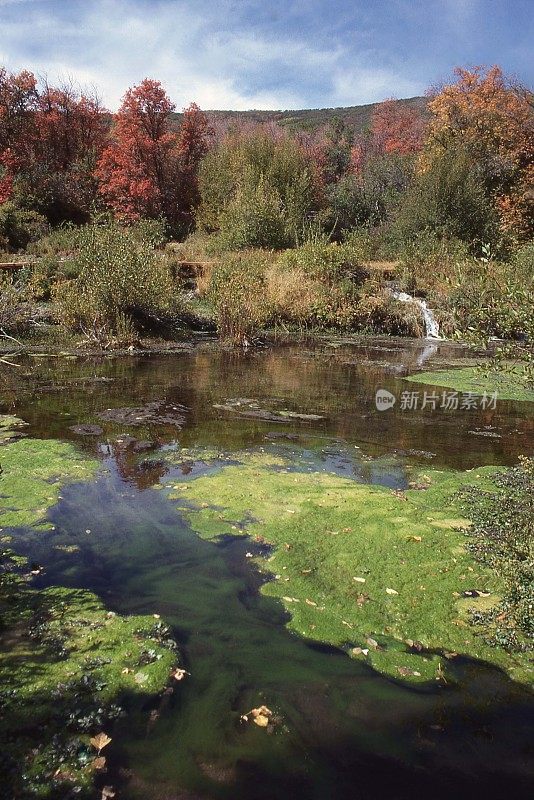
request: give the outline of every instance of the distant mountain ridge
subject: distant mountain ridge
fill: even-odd
[[[331,122],[335,119],[340,119],[353,129],[357,134],[369,127],[373,110],[380,103],[372,103],[363,105],[333,108],[292,110],[283,111],[261,110],[237,111],[211,110],[205,112],[213,122],[247,121],[260,123],[275,122],[280,125],[291,129],[313,131]],[[397,100],[398,103],[418,110],[426,115],[428,98],[420,96]],[[177,122],[181,121],[182,113],[176,113],[171,116]]]

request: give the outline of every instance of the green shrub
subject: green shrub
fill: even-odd
[[[0,248],[11,252],[24,249],[32,242],[36,241],[47,233],[49,227],[45,217],[35,211],[21,209],[11,202],[0,203]]]
[[[341,243],[319,243],[308,244],[292,250],[285,251],[279,258],[279,263],[282,268],[300,268],[307,274],[321,281],[326,285],[330,286],[342,284],[350,291],[361,284],[367,275],[367,271],[361,262],[359,253],[351,242]]]
[[[476,259],[471,259],[457,263],[455,277],[451,279],[446,298],[448,304],[454,312],[456,331],[466,333],[475,333],[482,338],[495,337],[512,340],[519,340],[531,345],[534,340],[534,288],[531,282],[526,282],[517,274],[514,264],[490,261],[486,263]]]
[[[220,252],[257,248],[280,249],[291,245],[291,236],[289,232],[289,223],[277,193],[266,184],[265,180],[261,177],[256,185],[253,180],[253,176],[249,173],[245,181],[238,189],[226,208],[219,216],[219,231],[211,247]]]
[[[489,243],[496,244],[500,238],[497,216],[490,200],[486,194],[483,179],[468,156],[460,150],[447,152],[432,162],[428,169],[418,175],[404,196],[397,218],[397,224],[401,237],[409,242],[422,233],[429,231],[445,239],[449,238],[458,239],[467,244],[476,252],[480,252],[481,247]]]
[[[400,262],[398,272],[399,279],[403,288],[409,292],[420,291],[428,291],[444,289],[455,279],[458,273],[458,264],[469,260],[468,246],[464,242],[452,237],[442,238],[435,231],[425,230],[418,233],[410,240],[404,242],[398,252]]]
[[[268,254],[260,252],[244,252],[229,255],[215,266],[212,271],[208,296],[216,310],[218,332],[222,339],[230,341],[235,344],[243,344],[259,329],[265,324],[272,312],[265,291],[265,273],[270,260]]]
[[[339,239],[354,228],[368,223],[372,215],[372,209],[360,183],[354,175],[346,174],[336,182],[328,186],[326,190],[326,206],[319,217],[325,230],[335,239]]]
[[[265,246],[275,248],[295,243],[309,214],[315,207],[315,184],[308,157],[296,141],[287,136],[275,136],[265,130],[231,133],[203,159],[200,170],[199,181],[201,203],[197,213],[197,223],[202,230],[210,232],[221,230],[231,237],[233,223],[240,229],[239,239],[243,248],[260,242]],[[250,216],[243,206],[248,200],[256,207]]]
[[[534,240],[525,244],[515,252],[511,260],[514,269],[519,278],[531,283],[534,281]]]
[[[151,245],[139,240],[131,230],[113,224],[104,226],[92,225],[80,229],[78,236],[78,251],[73,260],[77,278],[57,284],[54,294],[59,306],[61,321],[70,328],[90,333],[96,338],[101,330],[116,333],[120,327],[166,316],[173,311],[174,287],[167,265],[159,258]]]

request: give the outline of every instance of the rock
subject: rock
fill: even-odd
[[[102,434],[103,430],[100,426],[96,425],[88,424],[77,425],[69,426],[69,430],[79,435],[86,436],[97,436]]]

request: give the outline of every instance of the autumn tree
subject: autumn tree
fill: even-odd
[[[94,171],[104,143],[107,127],[106,117],[97,97],[81,93],[70,83],[55,88],[45,82],[38,95],[34,126],[35,138],[32,144],[30,162],[21,170],[19,191],[24,194],[31,205],[44,214],[53,224],[66,220],[81,222],[87,221],[93,205],[97,198],[97,188]]]
[[[129,89],[115,118],[110,140],[99,161],[96,174],[100,182],[100,193],[119,219],[130,222],[143,217],[165,216],[173,220],[176,215],[176,161],[174,157],[176,149],[176,137],[169,129],[169,118],[174,106],[158,81],[145,79],[139,85]]]
[[[96,187],[92,174],[104,138],[106,123],[97,98],[81,94],[72,84],[52,88],[46,81],[40,87],[31,73],[8,74],[3,68],[0,72],[0,164],[2,171],[0,178],[0,202],[11,198],[16,204],[41,212],[52,222],[67,220],[84,221],[88,216],[91,204],[94,200]]]
[[[28,161],[31,143],[34,139],[34,126],[37,97],[37,90],[36,79],[32,73],[25,71],[16,74],[7,72],[5,68],[0,68],[0,203],[7,201],[12,194],[14,177],[19,169]]]
[[[471,70],[456,68],[455,73],[457,80],[434,93],[429,102],[429,109],[432,115],[424,162],[427,169],[435,158],[439,158],[446,152],[462,151],[467,153],[480,172],[488,195],[494,203],[499,213],[502,229],[528,238],[534,234],[534,199],[532,188],[534,177],[534,109],[532,92],[505,77],[498,65],[488,69],[477,67]]]
[[[365,221],[369,224],[376,225],[391,221],[397,211],[402,197],[411,183],[416,155],[422,147],[426,122],[424,114],[418,109],[407,105],[402,101],[388,99],[374,107],[369,128],[356,138],[351,151],[351,171],[360,194],[358,206],[360,218],[366,213],[367,217]]]
[[[214,132],[206,116],[196,104],[192,103],[184,112],[178,136],[177,149],[180,187],[180,194],[178,203],[182,224],[185,229],[190,228],[194,221],[194,212],[200,202],[200,194],[198,176],[201,161],[208,151],[210,139],[214,136]]]
[[[420,151],[423,145],[425,128],[425,119],[419,110],[395,99],[388,99],[379,104],[374,108],[371,120],[371,147],[376,154],[396,153],[402,155],[411,155]]]

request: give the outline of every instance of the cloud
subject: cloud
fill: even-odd
[[[137,0],[0,0],[1,49],[9,69],[28,68],[56,80],[68,74],[80,83],[98,87],[108,108],[115,109],[127,88],[147,76],[160,79],[179,109],[195,99],[203,108],[276,109],[348,105],[371,102],[390,96],[407,96],[422,93],[426,86],[450,71],[453,64],[489,60],[473,56],[473,46],[464,60],[458,52],[459,31],[468,31],[481,16],[480,5],[502,0],[378,0],[372,4],[359,0],[271,0],[268,6],[255,0]],[[520,58],[520,38],[514,37],[515,54]]]

